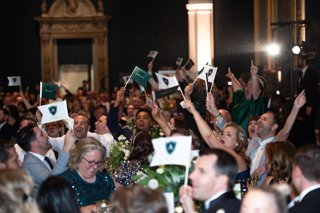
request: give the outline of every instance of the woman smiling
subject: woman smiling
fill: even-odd
[[[86,212],[94,211],[96,207],[94,202],[101,200],[109,200],[111,194],[115,189],[114,183],[110,176],[107,172],[100,172],[99,170],[104,164],[106,156],[106,149],[100,142],[93,138],[90,137],[82,139],[74,146],[70,152],[70,158],[68,164],[69,170],[59,175],[64,177],[72,184],[72,188],[76,191],[77,197],[77,201],[80,207],[82,212]]]

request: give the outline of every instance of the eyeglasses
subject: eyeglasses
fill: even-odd
[[[99,161],[97,162],[93,161],[89,161],[83,157],[82,158],[86,161],[87,161],[90,167],[92,167],[96,165],[99,167],[101,164],[102,163],[104,163],[104,161]]]

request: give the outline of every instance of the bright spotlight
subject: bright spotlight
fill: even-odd
[[[280,50],[279,45],[274,43],[270,45],[269,44],[268,50],[269,54],[274,55],[278,55]]]
[[[293,54],[297,54],[296,55],[300,53],[300,47],[297,45],[295,45],[292,49]]]

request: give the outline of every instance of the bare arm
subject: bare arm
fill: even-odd
[[[183,80],[180,74],[180,70],[178,69],[176,69],[175,74],[175,76],[179,82],[183,82]]]
[[[208,145],[211,148],[217,148],[224,149],[226,148],[217,138],[214,134],[211,129],[208,125],[202,118],[198,111],[195,108],[192,102],[191,102],[187,100],[183,102],[185,102],[185,106],[188,111],[194,116],[194,119],[196,123],[200,133],[203,139]]]
[[[243,90],[242,86],[241,85],[238,81],[234,76],[233,73],[232,73],[230,68],[228,68],[228,74],[227,72],[226,77],[230,78],[232,82],[233,91],[236,92],[238,90]]]
[[[283,141],[287,140],[288,137],[291,129],[295,121],[297,115],[300,109],[306,102],[306,100],[305,91],[303,90],[297,97],[294,102],[294,105],[287,119],[283,128],[276,136],[277,141]]]
[[[31,105],[26,99],[24,95],[22,90],[20,90],[20,95],[27,109],[31,108],[32,106]]]
[[[227,108],[230,109],[230,105],[233,101],[233,97],[234,93],[233,88],[232,86],[228,86],[227,91],[228,89],[229,94],[229,97],[227,101]]]
[[[252,59],[251,61],[251,68],[250,73],[251,71],[252,87],[252,96],[254,100],[257,100],[261,92],[261,90],[259,84],[259,80],[257,75],[258,71],[258,67],[254,66],[253,61]]]

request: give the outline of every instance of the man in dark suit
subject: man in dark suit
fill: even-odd
[[[312,145],[309,145],[299,148],[294,157],[293,162],[292,181],[297,190],[301,193],[292,203],[293,207],[289,208],[289,213],[298,213],[302,212],[315,213],[320,211],[320,164],[320,146]]]
[[[13,139],[11,138],[16,136],[17,130],[11,125],[7,123],[8,117],[9,117],[9,113],[7,109],[3,108],[0,108],[0,139],[5,139],[9,140]]]
[[[316,139],[314,130],[315,128],[315,121],[318,105],[319,100],[318,99],[318,86],[319,78],[317,72],[308,66],[308,55],[304,50],[298,57],[298,61],[297,66],[301,69],[298,73],[298,77],[297,94],[304,90],[306,95],[306,104],[300,109],[299,113],[290,133],[289,141],[293,142],[296,148],[298,148],[303,145],[311,143],[316,144]]]
[[[195,212],[193,199],[204,201],[202,212],[206,213],[222,211],[225,213],[239,213],[240,201],[234,196],[233,187],[237,171],[237,162],[230,154],[222,150],[216,149],[206,149],[200,151],[200,156],[195,166],[194,170],[189,176],[192,182],[192,186],[182,186],[180,189],[180,201],[182,204],[185,213],[193,213]]]
[[[65,137],[63,148],[59,153],[59,157],[57,163],[56,163],[45,155],[52,146],[48,140],[48,135],[41,130],[40,128],[33,124],[29,124],[20,130],[17,135],[17,141],[20,147],[27,152],[28,152],[25,156],[23,161],[22,168],[29,172],[34,182],[34,186],[38,186],[51,175],[56,175],[61,173],[67,170],[67,165],[69,158],[70,154],[69,153],[71,148],[75,142],[75,137],[72,130],[68,131]]]

